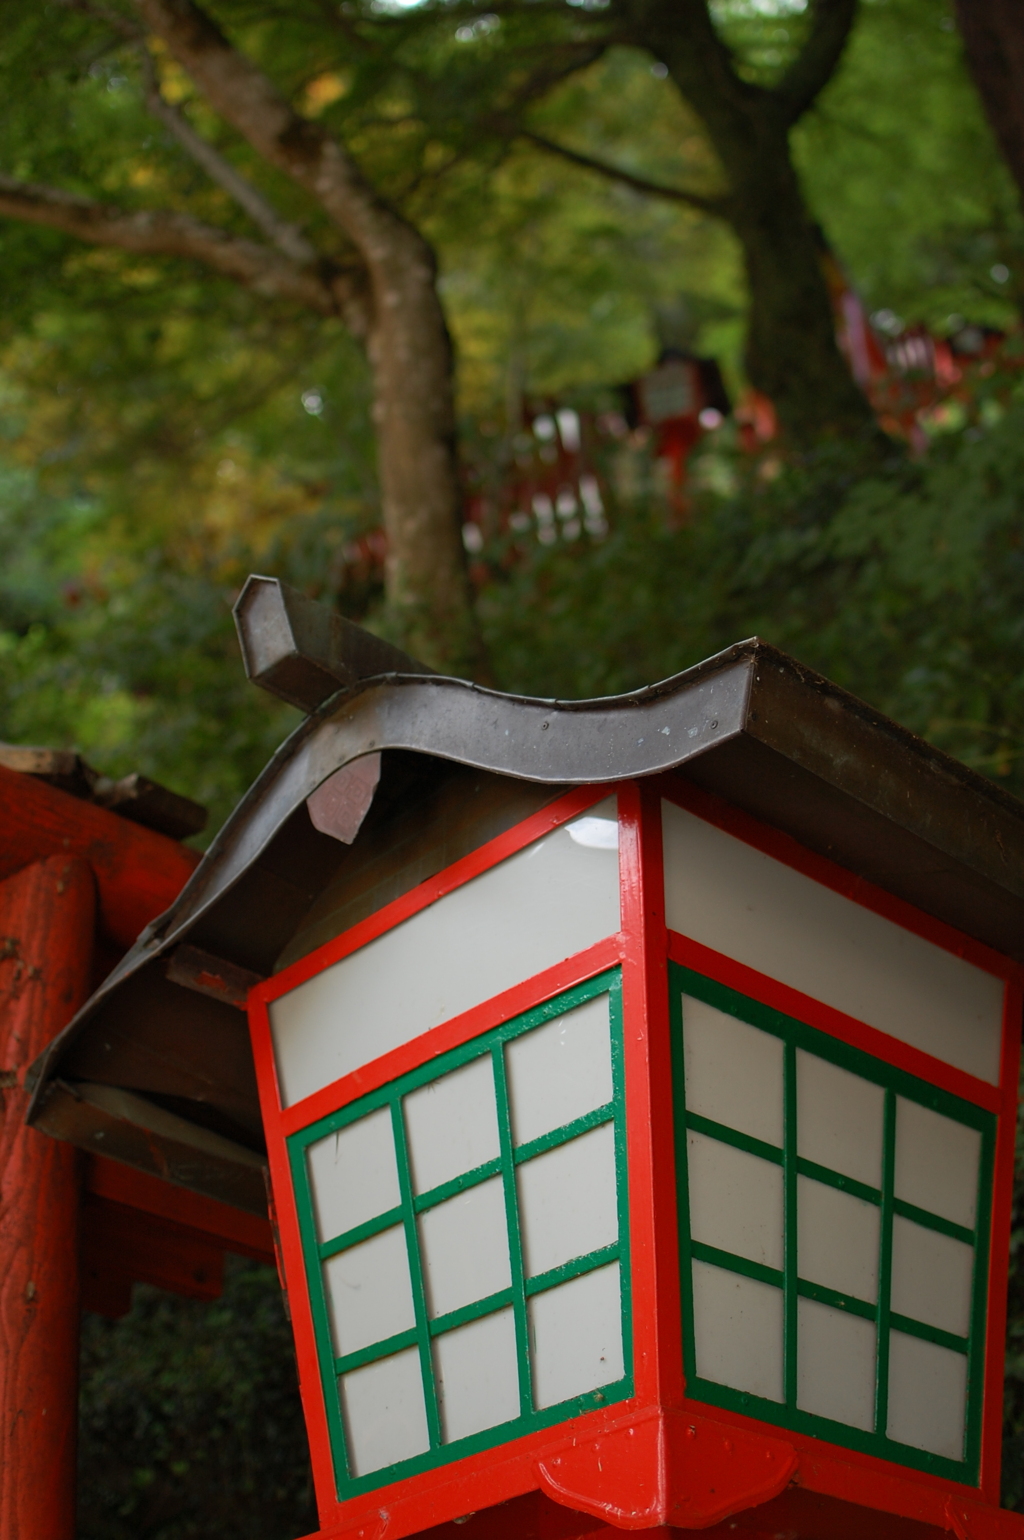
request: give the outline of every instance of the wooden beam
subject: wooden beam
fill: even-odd
[[[4,807],[4,832],[0,847],[0,881],[34,862],[56,855],[76,857],[88,863],[96,878],[99,924],[105,936],[124,951],[131,946],[143,927],[169,906],[201,859],[200,853],[93,804],[74,797],[29,775],[0,767],[0,798]],[[68,1011],[61,1027],[74,1012]]]
[[[207,1301],[217,1298],[223,1290],[224,1250],[207,1236],[169,1220],[86,1193],[82,1208],[81,1264],[82,1284],[82,1307],[116,1319],[130,1309],[132,1285],[136,1282],[148,1283],[184,1297]]]
[[[113,1203],[170,1221],[213,1239],[226,1251],[273,1264],[275,1257],[271,1227],[268,1220],[168,1182],[137,1169],[94,1154],[86,1159],[85,1192]]]

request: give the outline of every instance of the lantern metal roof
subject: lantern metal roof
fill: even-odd
[[[1024,803],[761,639],[745,640],[667,680],[621,696],[579,701],[528,699],[439,675],[272,579],[251,578],[235,609],[249,677],[309,712],[236,807],[172,907],[150,926],[36,1065],[31,1123],[49,1133],[258,1213],[264,1206],[261,1120],[243,1006],[248,986],[318,943],[317,905],[350,874],[363,908],[392,881],[385,899],[432,874],[573,785],[611,783],[673,770],[865,879],[1016,960],[1024,961]],[[314,827],[305,802],[344,767],[380,755],[380,777],[363,778],[368,812],[351,845]],[[373,857],[389,840],[416,847],[401,876],[380,874]]]

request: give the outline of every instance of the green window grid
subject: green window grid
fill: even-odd
[[[632,1395],[631,1314],[626,1163],[626,1137],[622,1051],[621,971],[615,968],[479,1036],[291,1135],[287,1139],[339,1500],[458,1458]],[[618,1241],[531,1278],[526,1277],[521,1243],[516,1170],[526,1162],[607,1123],[614,1123]],[[506,1043],[603,993],[608,994],[613,1100],[527,1143],[514,1146],[504,1053]],[[619,1264],[624,1377],[553,1407],[534,1407],[527,1302],[531,1297],[614,1262]],[[512,1281],[511,1287],[438,1317],[429,1318],[417,1216],[499,1174],[503,1181]],[[500,1152],[497,1158],[428,1191],[414,1194],[402,1105],[405,1095],[483,1056],[491,1057],[497,1103]],[[439,1335],[512,1306],[519,1378],[520,1415],[513,1420],[448,1443],[443,1440],[432,1345]],[[383,1107],[390,1108],[399,1173],[400,1205],[344,1233],[319,1243],[305,1156],[308,1146]],[[321,1266],[326,1260],[401,1222],[409,1255],[415,1317],[415,1327],[340,1358],[335,1355]],[[351,1474],[340,1394],[341,1375],[412,1347],[418,1348],[430,1445],[429,1451],[359,1477]]]
[[[995,1115],[880,1060],[679,965],[670,963],[669,974],[677,1137],[677,1161],[684,1320],[684,1355],[688,1393],[700,1399],[897,1463],[976,1485],[981,1441],[989,1233],[996,1127]],[[779,1148],[686,1110],[682,1002],[685,993],[783,1040],[783,1148]],[[697,1371],[691,1262],[702,1261],[783,1290],[783,1403],[698,1377]],[[690,1129],[783,1167],[783,1268],[778,1270],[691,1239],[686,1134]],[[876,1189],[797,1155],[796,1094],[796,1049],[809,1052],[884,1088],[882,1188]],[[814,1300],[874,1322],[876,1329],[875,1431],[869,1433],[797,1408],[797,1299]],[[889,1334],[893,1329],[966,1355],[968,1363],[964,1458],[960,1462],[894,1441],[887,1437]],[[981,1132],[979,1190],[973,1231],[894,1197],[897,1094]],[[878,1295],[875,1305],[797,1276],[797,1176],[805,1176],[878,1206],[881,1212]],[[890,1310],[893,1219],[898,1216],[974,1247],[969,1336],[963,1338]]]

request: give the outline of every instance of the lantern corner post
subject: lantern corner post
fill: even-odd
[[[674,1122],[659,782],[631,781],[621,789],[624,996],[633,1266],[638,1308],[633,1310],[636,1387],[638,1398],[649,1399],[662,1411],[681,1408],[684,1396]]]
[[[0,1112],[0,1251],[4,1265],[0,1295],[0,1533],[23,1540],[72,1540],[75,1533],[75,1482],[80,1293],[78,1255],[80,1152],[25,1125],[25,1071],[89,994],[96,915],[95,881],[89,865],[77,857],[53,856],[23,869],[0,885],[0,1068],[4,1073]]]
[[[1000,1073],[1000,1106],[995,1143],[994,1177],[990,1221],[990,1247],[985,1360],[984,1365],[985,1389],[983,1404],[979,1485],[984,1501],[997,1505],[1000,1500],[1005,1343],[1007,1323],[1010,1249],[1021,1055],[1021,1036],[1024,1023],[1024,967],[1014,964],[1007,971],[1004,1005]]]

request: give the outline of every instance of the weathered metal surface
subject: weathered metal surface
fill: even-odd
[[[238,968],[262,974],[299,956],[518,818],[568,785],[610,782],[676,770],[902,898],[1016,958],[1024,960],[1024,806],[999,788],[756,638],[738,645],[668,681],[622,697],[576,702],[523,699],[447,678],[408,673],[359,681],[336,693],[301,724],[247,793],[174,904],[153,924],[36,1068],[41,1088],[52,1078],[110,1080],[147,1094],[182,1097],[181,1115],[224,1130],[233,1125],[256,1143],[259,1121],[247,1045],[228,1028],[245,1026],[234,1007],[172,986],[158,961],[187,942]],[[381,754],[381,787],[351,848],[315,831],[305,804],[338,770]],[[458,804],[460,776],[479,781],[490,811],[473,825],[468,808],[452,842],[417,843],[419,832],[444,816],[438,790],[449,777]]]
[[[248,579],[235,606],[234,614],[247,676],[260,687],[309,713],[337,691],[366,678],[388,673],[429,674],[434,672],[404,653],[343,618],[340,614],[276,579],[254,575]]]

